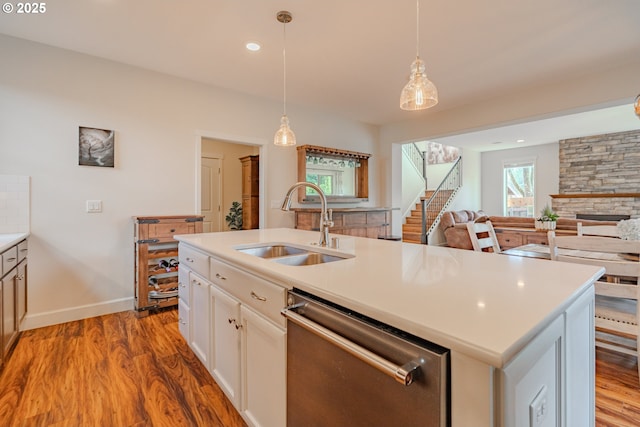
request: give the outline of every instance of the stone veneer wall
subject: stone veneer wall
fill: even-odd
[[[559,141],[559,194],[620,193],[640,193],[640,130],[568,139]],[[618,214],[629,215],[633,218],[640,218],[640,198],[627,197],[601,198],[554,198],[551,206],[561,217],[575,218],[576,213],[601,214]]]

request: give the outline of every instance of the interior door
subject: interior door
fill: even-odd
[[[222,223],[221,200],[222,196],[221,173],[222,163],[220,158],[214,158],[202,157],[201,162],[201,213],[204,217],[203,222],[203,232],[216,232],[222,230]]]

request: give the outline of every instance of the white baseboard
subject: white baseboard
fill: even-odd
[[[21,330],[27,330],[89,318],[109,314],[130,310],[134,310],[134,297],[129,297],[98,303],[68,308],[40,313],[32,314],[27,313],[20,327]]]

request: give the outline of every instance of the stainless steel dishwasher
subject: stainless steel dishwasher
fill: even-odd
[[[400,426],[443,427],[450,426],[450,370],[449,351],[441,347],[294,288],[289,294],[288,305],[281,313],[287,318],[287,423],[288,427],[338,426],[389,427]]]

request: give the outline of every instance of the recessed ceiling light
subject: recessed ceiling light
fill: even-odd
[[[259,44],[255,42],[249,42],[246,44],[246,48],[251,51],[256,52],[254,51],[259,51],[261,47],[260,44]]]
[[[519,139],[515,141],[518,143],[522,143],[526,141],[523,139]]]

